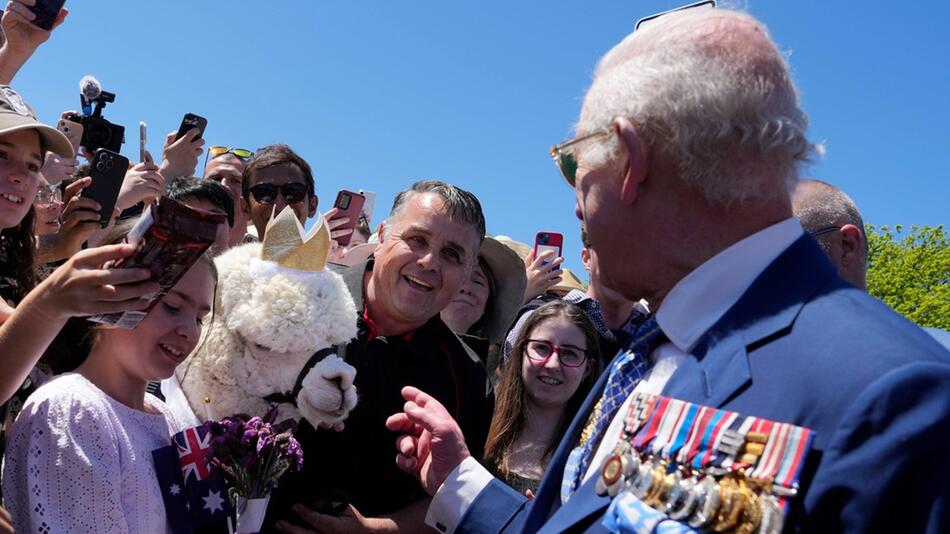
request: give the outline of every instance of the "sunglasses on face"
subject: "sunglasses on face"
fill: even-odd
[[[550,154],[552,158],[570,187],[574,188],[576,184],[576,176],[578,165],[576,153],[579,143],[597,138],[597,137],[609,135],[612,131],[612,127],[607,127],[600,130],[557,144],[550,149]],[[636,24],[634,30],[636,32],[653,23],[658,19],[667,14],[697,8],[713,8],[717,5],[715,0],[704,0],[642,18]]]
[[[231,154],[242,160],[247,160],[255,154],[252,151],[241,148],[235,148],[223,146],[213,146],[209,148],[208,153],[211,159],[227,154]]]
[[[609,135],[613,131],[610,127],[572,139],[553,146],[550,150],[550,155],[559,169],[563,177],[571,188],[574,188],[576,184],[576,176],[578,165],[575,152],[580,143],[597,138],[597,137]]]
[[[306,185],[298,182],[293,182],[280,186],[267,183],[258,184],[250,188],[249,192],[258,203],[269,204],[273,204],[276,200],[278,194],[282,195],[285,200],[288,204],[295,204],[304,200],[308,194],[308,189]]]
[[[579,367],[583,364],[587,356],[586,350],[570,345],[558,346],[544,340],[528,340],[525,352],[526,356],[531,360],[541,363],[545,362],[556,353],[560,362],[564,367],[570,367],[574,368]]]

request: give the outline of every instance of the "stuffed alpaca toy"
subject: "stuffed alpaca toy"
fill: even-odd
[[[305,418],[314,426],[339,426],[356,404],[355,371],[332,351],[334,346],[346,343],[357,335],[357,315],[353,301],[341,277],[325,268],[330,238],[326,222],[322,215],[308,238],[291,209],[287,207],[268,223],[263,242],[247,244],[229,250],[214,260],[218,273],[218,306],[197,348],[176,371],[182,388],[194,413],[219,418],[239,413],[262,415],[277,401],[279,418]]]

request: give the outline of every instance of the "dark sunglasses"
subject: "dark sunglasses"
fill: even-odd
[[[570,187],[574,188],[576,184],[576,174],[578,165],[575,152],[579,143],[612,133],[612,127],[606,127],[602,129],[555,145],[549,151],[552,158]],[[675,12],[704,7],[713,8],[717,5],[715,0],[704,0],[642,18],[636,23],[634,31],[642,29],[664,15]]]
[[[278,194],[282,195],[288,204],[295,204],[304,200],[308,194],[308,189],[306,185],[298,182],[294,182],[280,186],[267,183],[258,184],[250,188],[249,192],[257,202],[267,204],[273,204],[276,200]]]

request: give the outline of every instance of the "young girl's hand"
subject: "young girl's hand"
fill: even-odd
[[[145,309],[150,303],[144,297],[159,291],[158,283],[150,280],[151,274],[148,269],[103,268],[103,263],[131,256],[135,250],[134,245],[122,244],[94,248],[81,251],[72,256],[67,262],[58,268],[32,292],[35,296],[37,310],[51,319],[64,320],[73,316],[83,316]]]

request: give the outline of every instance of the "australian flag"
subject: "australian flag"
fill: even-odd
[[[157,477],[162,493],[169,525],[173,534],[195,534],[228,533],[232,514],[232,507],[228,497],[226,483],[221,477],[211,472],[207,456],[210,449],[210,435],[200,427],[194,427],[175,434],[172,439],[172,445],[152,451]]]

